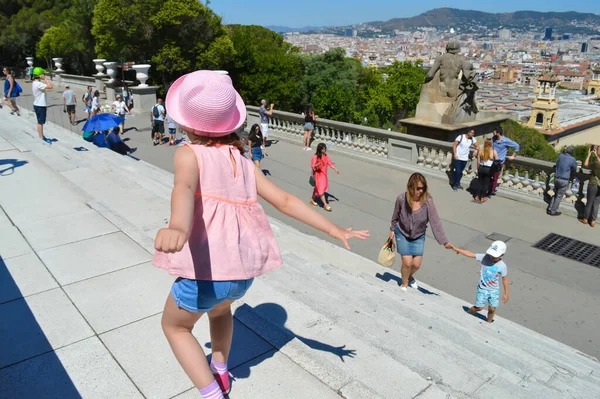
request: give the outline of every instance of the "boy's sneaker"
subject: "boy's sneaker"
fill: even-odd
[[[407,290],[407,287],[401,286],[400,285],[400,289],[404,292],[408,291]]]
[[[456,186],[454,186],[453,189],[453,191],[457,192],[458,191],[458,187]]]
[[[222,392],[224,395],[228,395],[230,393],[231,389],[230,381],[230,377],[233,378],[233,375],[229,372],[225,372],[227,373],[221,374],[213,373],[213,375]]]
[[[417,289],[417,291],[419,287],[416,280],[414,279],[410,281],[409,282],[409,286],[414,289]]]

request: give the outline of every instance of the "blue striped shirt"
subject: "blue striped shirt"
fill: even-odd
[[[519,152],[520,148],[519,144],[503,136],[501,139],[494,142],[492,147],[497,151],[499,159],[504,164],[507,154],[509,148],[513,148],[515,152]]]

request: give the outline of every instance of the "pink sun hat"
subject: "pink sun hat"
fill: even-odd
[[[246,107],[240,95],[234,88],[230,77],[213,71],[199,70],[185,75],[176,80],[169,89],[165,101],[167,111],[171,118],[183,129],[200,136],[208,136],[215,137],[224,136],[236,131],[246,120]]]

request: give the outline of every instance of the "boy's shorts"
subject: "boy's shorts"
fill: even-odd
[[[41,125],[43,125],[46,123],[47,109],[45,106],[38,106],[34,105],[33,107],[37,118],[37,123]]]
[[[497,308],[499,305],[499,290],[490,290],[482,289],[478,287],[477,290],[475,306],[479,308],[485,307],[485,304],[488,303],[490,307]]]
[[[176,135],[176,128],[169,128],[169,134],[172,135]]]
[[[228,300],[236,300],[242,298],[253,283],[253,279],[246,280],[216,281],[194,280],[183,278],[178,278],[174,283],[171,289],[171,294],[178,307],[187,311],[195,313],[205,313],[209,312],[217,305]]]

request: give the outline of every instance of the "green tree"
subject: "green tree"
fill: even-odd
[[[30,0],[26,1],[2,0],[0,4],[0,54],[4,62],[15,67],[26,68],[25,57],[35,55],[36,44],[41,38],[45,30],[59,22],[62,12],[73,4],[71,0]]]
[[[524,126],[518,122],[510,119],[501,125],[504,131],[504,135],[509,138],[518,143],[520,147],[519,155],[532,158],[554,162],[557,158],[558,154],[554,148],[548,142],[542,133],[535,129]]]
[[[119,0],[99,0],[94,12],[92,33],[96,40],[96,51],[100,57],[120,61],[151,62],[154,67],[151,71],[151,80],[162,82],[165,90],[180,75],[199,69],[216,69],[229,62],[233,54],[233,47],[219,17],[209,8],[196,0],[151,0],[141,1]]]
[[[302,63],[298,49],[283,40],[282,36],[268,29],[258,26],[249,26],[233,25],[228,27],[229,36],[233,44],[235,53],[233,59],[226,67],[236,87],[247,104],[259,104],[260,100],[264,99],[276,104],[277,109],[287,111],[297,110],[300,102],[300,83],[302,79]]]
[[[323,98],[319,99],[319,96],[332,96],[327,94],[330,88],[335,85],[341,92],[350,93],[354,102],[358,83],[358,78],[362,68],[359,61],[352,58],[346,58],[346,53],[344,49],[338,48],[334,48],[323,54],[303,57],[303,65],[304,75],[301,86],[303,103],[314,103],[325,104],[326,99]],[[329,118],[328,110],[332,108],[327,106],[325,112],[315,107],[315,111],[322,117]],[[297,109],[301,109],[301,103],[300,105]],[[342,122],[353,122],[346,120]]]

